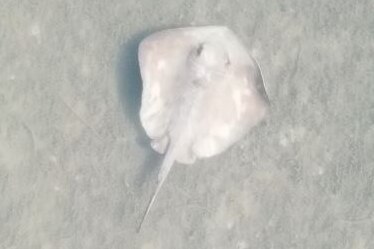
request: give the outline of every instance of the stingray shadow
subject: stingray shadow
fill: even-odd
[[[147,140],[148,140],[145,132],[142,128],[139,117],[139,112],[141,103],[142,83],[140,75],[138,60],[137,56],[138,52],[138,45],[141,40],[147,35],[145,34],[140,34],[134,38],[127,41],[122,45],[116,71],[117,75],[117,79],[119,96],[125,116],[131,120],[135,127],[138,135],[137,140],[138,143],[144,146]]]
[[[141,185],[145,181],[158,165],[160,160],[160,156],[150,148],[149,141],[150,141],[141,125],[139,114],[141,104],[142,84],[138,61],[138,46],[141,40],[151,33],[149,32],[142,32],[125,42],[121,47],[116,72],[117,76],[118,90],[119,97],[125,117],[129,119],[133,124],[136,130],[137,136],[136,143],[145,149],[146,153],[144,157],[146,159],[140,169],[140,172],[135,180],[137,185]]]

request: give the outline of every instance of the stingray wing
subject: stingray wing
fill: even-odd
[[[185,35],[184,37],[182,32],[167,30],[153,34],[142,41],[139,47],[139,63],[143,84],[142,103],[140,113],[140,117],[142,124],[145,129],[148,136],[152,139],[158,139],[164,136],[168,129],[173,109],[173,104],[178,96],[182,81],[177,78],[182,76],[176,73],[180,72],[177,67],[181,67],[183,63],[180,58],[185,58],[190,43]]]
[[[249,56],[244,49],[238,58],[228,46],[231,64],[227,71],[219,81],[215,82],[214,88],[207,90],[202,104],[203,110],[198,113],[197,120],[196,135],[192,146],[192,150],[197,157],[210,157],[222,152],[232,145],[245,135],[248,131],[262,120],[265,116],[269,107],[269,102],[264,88],[263,81],[260,69],[256,61]]]

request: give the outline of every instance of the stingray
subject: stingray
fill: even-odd
[[[193,164],[197,159],[211,157],[224,151],[240,139],[252,128],[265,118],[269,108],[269,101],[265,91],[262,75],[259,66],[253,57],[249,55],[244,46],[229,28],[221,26],[206,26],[204,27],[192,27],[172,29],[157,32],[145,38],[139,45],[138,58],[143,87],[140,112],[141,123],[151,140],[151,145],[154,150],[165,155],[159,171],[157,186],[138,228],[139,231],[153,204],[167,176],[175,162],[186,164]]]

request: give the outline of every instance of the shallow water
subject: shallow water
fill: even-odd
[[[212,0],[196,1],[134,1],[15,1],[3,0],[0,5],[0,174],[0,248],[130,248],[153,249],[184,248],[374,248],[374,102],[374,62],[373,1],[350,2],[332,1],[219,1]],[[188,166],[177,165],[173,169],[140,233],[136,234],[136,228],[156,183],[157,170],[161,157],[152,151],[138,118],[141,88],[137,62],[137,43],[150,33],[164,28],[211,24],[228,26],[236,33],[258,61],[263,71],[267,92],[273,107],[269,118],[228,151],[216,157]]]

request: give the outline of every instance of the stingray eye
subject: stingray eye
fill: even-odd
[[[203,49],[204,45],[202,42],[201,45],[200,43],[196,51],[196,55],[199,56],[200,56]]]

